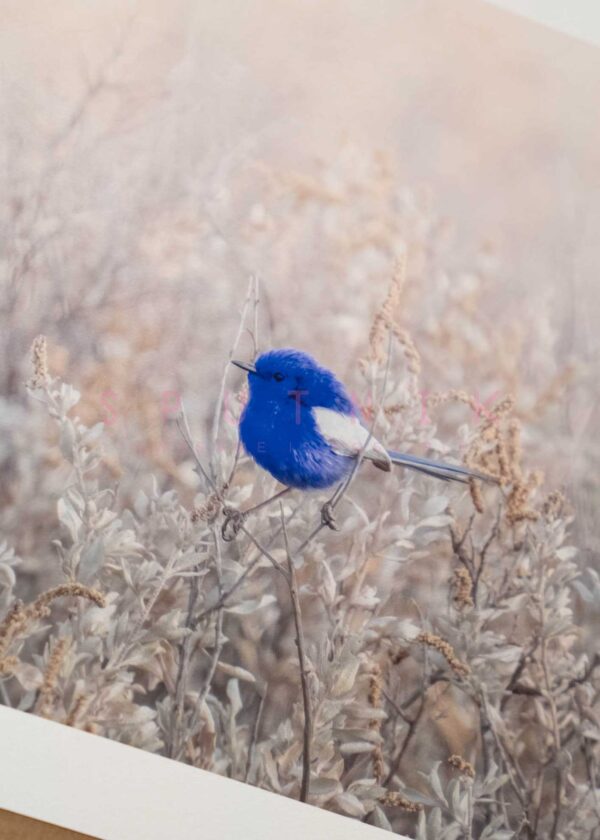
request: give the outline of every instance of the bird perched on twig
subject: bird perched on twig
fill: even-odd
[[[259,465],[285,486],[283,491],[250,509],[255,510],[296,487],[303,490],[328,488],[346,481],[356,467],[357,459],[368,460],[381,470],[390,471],[393,463],[444,480],[452,480],[467,483],[472,477],[489,481],[488,477],[462,466],[439,462],[386,449],[361,423],[359,411],[343,385],[331,371],[321,366],[309,354],[289,348],[268,351],[259,356],[253,364],[233,360],[232,364],[248,372],[249,398],[241,417],[239,427],[241,440],[246,451]],[[227,508],[223,534],[226,538],[234,536],[248,511],[244,513]],[[331,500],[323,507],[323,522],[334,528]]]

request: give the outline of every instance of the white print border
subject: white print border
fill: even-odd
[[[0,706],[0,808],[106,840],[200,840],[227,840],[238,837],[247,840],[368,840],[391,838],[389,832],[233,780],[23,712]]]
[[[598,46],[600,42],[600,4],[592,0],[486,0],[492,5],[503,9],[521,18],[526,18],[564,34]]]

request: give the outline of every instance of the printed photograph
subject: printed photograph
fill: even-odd
[[[0,363],[0,704],[287,797],[414,840],[600,840],[600,369],[600,49],[476,0],[308,0],[91,2],[2,0]]]

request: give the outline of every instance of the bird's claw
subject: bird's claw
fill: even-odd
[[[229,507],[223,508],[224,519],[221,530],[222,537],[224,541],[231,541],[236,538],[243,525],[246,514],[242,511]]]
[[[333,506],[331,502],[326,502],[321,509],[321,518],[322,524],[328,527],[333,530],[339,530],[339,526],[335,518]]]

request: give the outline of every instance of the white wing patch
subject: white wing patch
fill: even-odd
[[[334,410],[321,407],[316,407],[312,409],[316,424],[319,432],[337,454],[351,456],[358,456],[369,436],[368,430],[363,427],[357,417],[341,413]],[[363,457],[374,462],[379,468],[387,471],[391,470],[391,460],[386,450],[372,435],[363,456]]]

